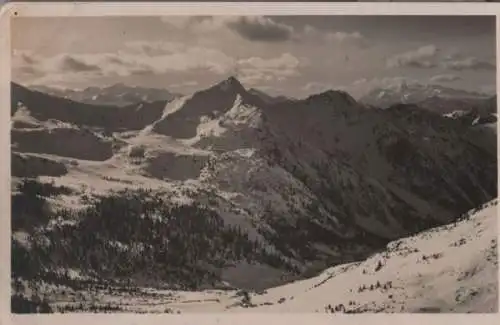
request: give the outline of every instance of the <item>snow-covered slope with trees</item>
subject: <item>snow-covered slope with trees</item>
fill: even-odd
[[[115,287],[95,287],[92,293],[61,285],[57,286],[46,284],[37,289],[53,297],[50,302],[52,309],[68,311],[96,311],[170,313],[210,312],[277,313],[342,313],[387,312],[391,313],[408,312],[431,313],[451,312],[470,313],[492,313],[498,311],[498,295],[497,200],[493,200],[463,215],[452,224],[430,229],[416,235],[388,243],[385,249],[362,261],[332,267],[311,278],[292,282],[288,284],[257,291],[212,289],[195,291],[163,290],[150,288],[122,289]],[[31,293],[33,289],[24,281],[18,281],[19,291]],[[72,271],[68,277],[82,280],[78,272]],[[250,274],[250,270],[244,268],[237,271]],[[23,241],[20,235],[17,241]]]
[[[13,248],[17,261],[13,268],[17,280],[71,286],[145,287],[187,289],[230,287],[259,290],[314,275],[330,266],[356,262],[384,249],[388,242],[454,221],[459,215],[497,197],[496,135],[412,105],[403,104],[380,110],[366,108],[345,92],[329,91],[300,100],[272,100],[255,91],[248,91],[233,77],[204,90],[170,101],[135,104],[123,107],[90,105],[54,97],[13,84],[12,99]],[[71,277],[73,271],[80,275],[76,280]],[[38,181],[25,181],[36,176]]]

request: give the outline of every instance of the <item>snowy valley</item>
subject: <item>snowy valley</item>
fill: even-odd
[[[11,98],[12,240],[12,275],[13,305],[22,312],[120,311],[173,313],[206,312],[498,312],[497,203],[496,98],[480,98],[462,114],[449,115],[456,110],[430,109],[431,103],[394,103],[380,108],[357,101],[346,92],[330,90],[301,99],[275,98],[255,89],[247,90],[236,78],[232,77],[189,95],[111,105],[62,98],[13,83]],[[454,99],[439,99],[439,105],[454,106]]]

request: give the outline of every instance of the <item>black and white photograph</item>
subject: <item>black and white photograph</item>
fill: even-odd
[[[396,313],[498,313],[497,194],[498,169],[497,146],[496,15],[203,15],[193,15],[26,17],[13,15],[10,21],[10,305],[12,314],[91,313],[178,314],[205,313],[309,313],[332,314]]]

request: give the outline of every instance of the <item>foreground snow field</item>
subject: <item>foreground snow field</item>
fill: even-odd
[[[93,292],[72,292],[67,288],[46,287],[41,290],[52,291],[50,297],[59,297],[50,302],[55,311],[75,308],[75,311],[84,311],[91,306],[105,308],[112,311],[159,313],[226,312],[289,312],[293,313],[310,312],[344,312],[348,313],[377,312],[402,313],[409,312],[429,312],[490,313],[498,311],[497,200],[493,200],[479,209],[471,211],[456,223],[428,230],[414,236],[394,241],[387,245],[387,249],[363,261],[333,267],[310,279],[298,281],[259,292],[246,293],[234,290],[207,290],[194,292],[169,290],[164,291],[145,288],[97,290]]]

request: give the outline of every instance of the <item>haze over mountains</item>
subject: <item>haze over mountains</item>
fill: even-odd
[[[43,86],[32,86],[31,89],[35,90],[58,97],[64,98],[79,102],[98,105],[104,105],[125,106],[142,102],[169,101],[182,95],[162,89],[150,88],[135,86],[128,86],[122,83],[116,84],[104,87],[89,87],[79,90],[65,89]]]
[[[81,286],[84,281],[101,285],[188,289],[220,287],[259,290],[295,279],[316,274],[328,267],[362,260],[385,249],[388,242],[438,226],[451,223],[461,215],[497,197],[496,97],[423,89],[409,93],[406,88],[372,94],[358,102],[346,92],[330,90],[301,99],[274,98],[260,91],[248,90],[233,76],[208,88],[187,96],[176,96],[164,90],[145,98],[139,89],[131,98],[104,90],[106,99],[95,101],[74,95],[66,99],[12,84],[12,153],[13,201],[36,200],[45,218],[34,219],[21,203],[13,209],[13,239],[20,264],[12,269],[25,291],[30,287],[21,281],[32,279],[68,286],[75,281]],[[40,183],[55,182],[50,199],[29,191],[22,179],[37,176]],[[478,112],[486,112],[485,118],[478,120]],[[20,266],[32,268],[28,275]],[[464,114],[448,115],[456,111]]]

